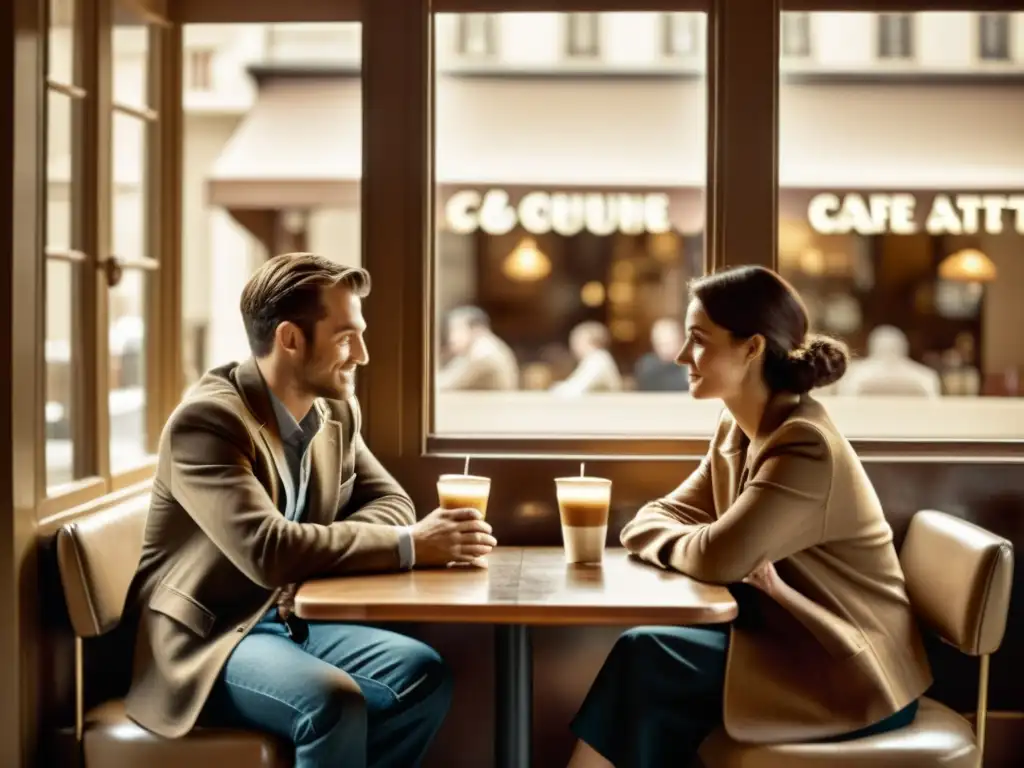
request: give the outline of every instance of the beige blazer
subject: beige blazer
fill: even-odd
[[[771,561],[785,585],[774,598],[758,591],[733,625],[725,678],[723,723],[730,736],[739,741],[762,743],[812,740],[842,734],[870,725],[903,708],[924,693],[933,681],[919,631],[910,607],[890,525],[860,461],[819,403],[807,396],[779,395],[770,403],[756,439],[749,441],[727,413],[722,417],[708,453],[696,471],[672,493],[643,507],[622,532],[622,544],[641,558],[665,568],[673,568],[703,581],[727,584],[741,581],[761,563]]]
[[[127,714],[142,726],[168,738],[184,735],[193,727],[226,660],[236,646],[288,585],[320,575],[399,568],[398,526],[415,522],[412,500],[372,454],[361,438],[358,401],[316,401],[323,424],[311,443],[311,484],[302,523],[287,520],[277,509],[288,467],[269,397],[254,360],[209,371],[170,418],[163,431],[140,564],[127,598],[125,620],[137,623],[132,683],[127,698]]]

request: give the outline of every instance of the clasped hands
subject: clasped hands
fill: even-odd
[[[444,509],[438,508],[415,523],[410,529],[414,548],[416,565],[421,567],[444,566],[450,563],[472,563],[489,554],[498,543],[492,535],[492,529],[478,510],[472,508]]]

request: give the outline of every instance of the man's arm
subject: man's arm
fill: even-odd
[[[350,520],[325,526],[292,522],[279,513],[268,493],[252,471],[253,447],[250,435],[236,415],[226,407],[206,401],[195,401],[176,413],[169,425],[166,448],[170,451],[170,483],[172,495],[228,559],[258,585],[272,589],[320,575],[356,571],[393,570],[399,567],[398,528]]]
[[[355,485],[352,496],[346,507],[355,511],[345,516],[340,509],[337,514],[347,522],[362,522],[394,526],[397,532],[398,565],[402,569],[413,568],[416,563],[415,549],[410,528],[416,521],[415,507],[408,494],[375,456],[366,444],[361,433],[361,409],[355,397],[348,400],[353,432],[350,443],[355,455]]]
[[[818,543],[824,539],[826,507],[832,479],[831,455],[823,436],[812,427],[798,424],[786,428],[768,447],[757,472],[734,503],[715,521],[701,520],[695,513],[699,509],[686,502],[656,502],[657,507],[641,513],[623,532],[623,543],[642,558],[663,567],[669,567],[706,582],[732,583],[742,580],[762,564],[775,562]],[[700,486],[711,488],[704,471],[704,480],[697,480],[688,497],[698,498]]]

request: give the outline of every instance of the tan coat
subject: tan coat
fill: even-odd
[[[416,517],[411,499],[371,453],[361,437],[358,402],[316,401],[323,425],[310,444],[311,458],[310,488],[302,524],[285,519],[277,504],[284,490],[281,477],[289,471],[269,397],[255,361],[215,369],[205,376],[170,418],[163,433],[140,564],[126,602],[126,620],[137,622],[133,678],[127,701],[127,714],[141,725],[167,738],[184,735],[193,727],[219,673],[234,648],[274,602],[283,587],[319,575],[399,568],[398,525],[412,524]]]
[[[758,591],[749,616],[742,614],[732,628],[724,691],[724,725],[730,736],[739,741],[762,743],[812,740],[850,732],[880,720],[908,705],[928,688],[932,679],[919,631],[910,607],[891,531],[873,487],[852,447],[839,433],[820,404],[807,396],[779,395],[770,403],[756,439],[749,441],[727,413],[721,420],[708,453],[695,473],[669,495],[642,508],[621,534],[623,545],[643,559],[711,583],[738,583],[763,562],[774,562],[784,585],[773,599]]]

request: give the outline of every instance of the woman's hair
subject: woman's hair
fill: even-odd
[[[802,394],[815,388],[829,385],[841,378],[847,369],[849,353],[845,343],[826,336],[808,333],[809,319],[805,305],[792,286],[772,270],[758,266],[742,266],[699,278],[690,283],[690,295],[700,301],[705,311],[713,322],[729,331],[734,338],[746,339],[759,334],[766,340],[763,374],[766,383],[772,391],[784,391]]]

